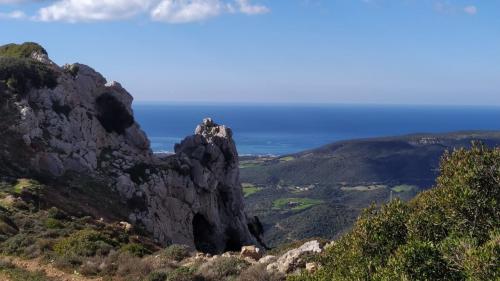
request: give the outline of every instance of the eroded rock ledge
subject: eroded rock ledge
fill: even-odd
[[[160,244],[181,243],[208,253],[216,253],[229,250],[238,250],[243,245],[255,243],[248,229],[239,177],[238,157],[231,130],[208,119],[198,126],[194,135],[188,137],[175,147],[175,155],[160,159],[152,153],[148,139],[134,119],[131,106],[133,98],[118,82],[108,83],[104,77],[86,65],[76,64],[59,67],[45,55],[33,54],[30,59],[44,65],[57,77],[57,85],[50,88],[42,85],[38,89],[28,82],[28,90],[21,93],[4,81],[0,81],[0,128],[2,132],[0,143],[0,156],[2,173],[17,177],[39,175],[61,178],[70,173],[86,174],[103,180],[118,193],[128,208],[130,223],[143,226]]]

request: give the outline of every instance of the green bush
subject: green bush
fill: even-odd
[[[235,277],[239,275],[242,271],[248,267],[248,263],[241,259],[234,257],[221,257],[202,265],[198,270],[199,275],[200,275],[208,281],[215,281],[230,280]]]
[[[498,229],[492,233],[491,239],[480,246],[469,250],[464,260],[464,266],[463,268],[468,280],[474,281],[487,280],[500,280],[500,268],[499,264],[500,256],[500,233]]]
[[[166,281],[168,276],[168,273],[163,271],[153,271],[147,276],[145,281]]]
[[[130,243],[121,247],[121,251],[130,253],[131,254],[134,256],[138,257],[142,257],[146,255],[151,254],[151,251],[142,245],[140,244],[134,243]]]
[[[8,89],[17,94],[26,94],[30,88],[34,88],[38,89],[45,88],[53,88],[57,86],[57,80],[58,76],[55,71],[48,66],[31,59],[7,57],[0,57],[0,82],[3,82],[8,88]]]
[[[67,215],[62,211],[55,207],[51,207],[47,212],[48,217],[51,218],[59,220],[62,220],[67,219]]]
[[[64,224],[60,221],[56,219],[52,218],[47,218],[44,223],[45,227],[49,229],[59,229],[64,227]]]
[[[192,268],[186,267],[180,267],[168,273],[166,280],[167,281],[203,281],[200,277],[196,275],[194,270]]]
[[[391,257],[386,267],[374,276],[374,280],[386,281],[397,280],[428,281],[426,280],[463,280],[463,276],[449,265],[438,250],[432,243],[428,242],[413,241],[399,248]]]
[[[86,256],[103,255],[108,253],[117,243],[97,231],[88,229],[84,229],[74,233],[69,236],[58,241],[54,246],[54,251],[60,256],[72,255],[81,256]]]
[[[33,53],[36,52],[47,55],[46,51],[43,47],[36,43],[31,42],[27,42],[19,45],[17,44],[9,44],[1,46],[0,47],[0,57],[25,58],[30,58]]]
[[[186,258],[190,256],[190,250],[188,246],[175,244],[170,246],[169,246],[163,250],[162,249],[161,256],[174,261],[181,261]]]
[[[482,145],[474,144],[470,150],[461,149],[444,155],[440,167],[441,172],[435,188],[422,193],[407,204],[396,200],[378,209],[372,207],[366,210],[358,219],[352,230],[337,241],[334,246],[315,259],[324,266],[315,273],[289,277],[288,280],[313,280],[317,281],[336,280],[498,280],[500,274],[498,264],[500,257],[500,148],[490,149]]]
[[[35,243],[35,239],[31,236],[24,233],[20,233],[16,235],[6,240],[6,241],[2,243],[0,248],[2,253],[9,255],[23,255],[24,253],[25,248]]]

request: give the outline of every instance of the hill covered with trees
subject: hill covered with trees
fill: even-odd
[[[476,145],[469,150],[459,149],[443,157],[436,186],[432,189],[419,194],[416,198],[407,203],[396,199],[378,209],[374,207],[366,209],[356,222],[352,230],[338,240],[320,256],[313,258],[322,264],[322,268],[312,275],[306,274],[289,279],[294,281],[319,280],[498,280],[500,276],[500,149],[489,149],[484,146]]]

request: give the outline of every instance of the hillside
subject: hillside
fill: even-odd
[[[276,158],[272,157],[257,158],[243,157],[240,165],[241,177],[246,195],[246,204],[249,214],[258,215],[265,228],[265,240],[272,245],[313,237],[334,238],[351,227],[356,217],[362,209],[368,207],[372,202],[378,204],[386,202],[392,197],[408,200],[421,191],[433,186],[438,173],[440,158],[446,150],[462,147],[470,147],[471,141],[479,141],[489,146],[500,145],[500,132],[455,132],[444,134],[417,134],[405,136],[355,140],[338,142],[308,151]],[[308,203],[304,200],[315,200]],[[324,227],[332,224],[335,227]]]
[[[321,264],[321,268],[313,274],[304,274],[290,279],[295,281],[360,280],[499,280],[500,236],[500,152],[498,148],[491,150],[483,146],[474,146],[471,150],[460,149],[444,156],[435,187],[420,194],[414,199],[407,203],[397,200],[392,201],[379,209],[372,207],[364,211],[355,224],[352,230],[331,245],[326,251],[312,259]]]

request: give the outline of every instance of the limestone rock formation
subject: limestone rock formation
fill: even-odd
[[[134,119],[131,106],[133,98],[118,82],[107,82],[102,75],[86,65],[76,64],[59,67],[42,53],[33,53],[30,58],[57,78],[57,85],[50,87],[27,79],[25,92],[15,84],[0,80],[0,128],[2,135],[0,142],[0,172],[14,177],[35,176],[62,178],[69,173],[86,174],[104,181],[116,191],[129,208],[128,222],[141,226],[151,233],[160,244],[183,243],[204,252],[216,253],[228,250],[238,250],[243,245],[255,243],[247,225],[239,176],[238,157],[231,130],[224,126],[220,126],[210,119],[206,119],[197,127],[194,135],[188,137],[175,147],[175,155],[160,159],[152,153],[148,139]],[[11,77],[9,73],[3,72],[0,77]],[[0,70],[11,71],[7,67]]]
[[[303,258],[305,255],[313,253],[321,253],[323,249],[320,244],[317,240],[307,242],[298,248],[290,250],[277,259],[277,261],[268,265],[267,268],[268,271],[277,271],[281,273],[291,273],[297,269],[306,267],[306,262]],[[308,266],[311,267],[311,265]]]

